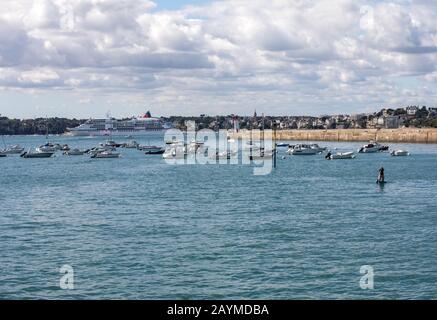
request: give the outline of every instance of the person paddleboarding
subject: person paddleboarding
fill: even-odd
[[[379,183],[385,183],[384,169],[382,166],[379,170],[379,172],[378,177],[376,182]]]

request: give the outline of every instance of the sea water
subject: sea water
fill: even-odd
[[[405,144],[389,144],[394,149],[407,149],[412,153],[407,157],[391,157],[388,153],[360,154],[353,160],[326,161],[323,155],[309,156],[286,156],[285,149],[280,149],[276,168],[269,175],[255,176],[250,165],[169,165],[158,155],[147,155],[135,149],[119,149],[123,156],[118,159],[92,159],[88,156],[65,156],[58,152],[55,157],[47,159],[25,159],[15,156],[0,158],[0,298],[5,299],[337,299],[437,299],[437,145]],[[105,138],[69,137],[50,137],[50,141],[81,148],[96,146]],[[5,137],[6,143],[30,147],[45,144],[45,137],[36,136]],[[66,265],[74,269],[74,289],[62,289],[60,268]],[[373,289],[363,289],[360,285],[362,265],[373,269]],[[346,143],[324,142],[318,144],[341,151],[357,150],[363,143]],[[134,137],[139,143],[164,145],[162,134],[152,134],[147,137]],[[375,183],[380,166],[385,167],[386,185],[380,186]]]

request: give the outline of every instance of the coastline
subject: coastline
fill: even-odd
[[[312,130],[290,130],[288,129],[276,131],[276,140],[295,141],[328,141],[349,142],[376,141],[380,142],[403,143],[418,143],[433,144],[437,143],[437,128],[401,128],[399,129],[328,129],[322,130],[318,129]],[[250,130],[241,130],[240,132],[228,134],[233,138],[244,138],[248,139],[250,136]],[[265,132],[265,136],[267,137],[271,136],[271,133]]]

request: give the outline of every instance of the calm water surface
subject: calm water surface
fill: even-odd
[[[91,159],[87,156],[69,157],[59,154],[51,159],[22,159],[18,155],[0,159],[0,298],[97,299],[280,299],[355,298],[398,299],[402,298],[423,299],[437,298],[437,145],[390,145],[395,148],[406,148],[413,154],[409,157],[390,157],[387,153],[359,155],[355,160],[327,161],[321,156],[278,158],[278,168],[266,176],[253,176],[251,166],[233,165],[206,165],[172,166],[166,164],[160,156],[146,156],[137,150],[121,149],[123,157],[119,159]],[[73,147],[90,147],[102,142],[100,138],[51,137],[52,142],[67,143]],[[65,263],[74,267],[75,290],[59,289],[60,268]],[[371,265],[375,272],[375,290],[362,290],[359,286],[361,265]],[[8,144],[18,143],[24,146],[36,146],[45,142],[43,137],[4,137]],[[362,143],[327,143],[319,143],[332,148],[356,150]],[[380,165],[385,166],[387,183],[382,189],[374,183]],[[135,139],[141,143],[164,144],[161,135]]]

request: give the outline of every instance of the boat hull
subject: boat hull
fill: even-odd
[[[67,151],[63,153],[66,155],[71,156],[79,156],[84,155],[85,151]]]
[[[355,158],[355,154],[352,152],[348,153],[340,153],[333,155],[330,156],[330,159],[333,160],[349,159],[353,159]]]
[[[21,150],[16,149],[18,150],[8,150],[2,151],[2,154],[9,155],[20,154],[25,150],[23,149],[19,149]]]
[[[27,158],[48,158],[52,157],[53,153],[50,153],[43,152],[39,153],[25,153],[20,157]]]
[[[294,150],[290,153],[293,155],[317,155],[315,154],[320,153],[316,150],[311,149],[307,149],[305,150]]]
[[[155,155],[162,154],[166,151],[163,149],[161,150],[153,150],[145,151],[144,153],[147,155]]]
[[[407,151],[399,150],[395,151],[394,151],[390,154],[393,156],[408,156],[411,154]]]

